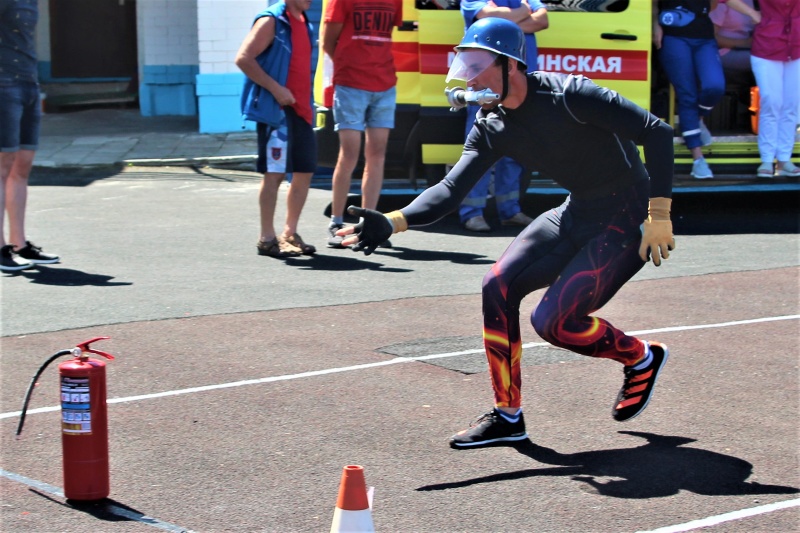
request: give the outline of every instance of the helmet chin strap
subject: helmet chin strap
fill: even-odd
[[[501,104],[504,101],[508,94],[509,87],[508,86],[509,75],[508,66],[508,57],[504,56],[501,56],[501,62],[502,74],[503,86],[501,95],[500,100]]]

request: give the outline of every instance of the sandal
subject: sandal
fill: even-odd
[[[276,237],[268,241],[263,241],[259,240],[257,244],[258,255],[262,255],[277,258],[282,258],[295,257],[301,255],[302,253],[301,249],[294,246],[281,238]]]
[[[763,163],[758,167],[757,174],[757,178],[772,178],[774,174],[773,167],[772,163]]]
[[[301,250],[303,255],[312,255],[316,252],[316,248],[312,245],[305,243],[298,233],[294,233],[293,235],[284,238],[287,243]]]
[[[781,168],[777,170],[777,175],[783,177],[800,178],[800,167],[796,166],[791,162],[785,162]]]

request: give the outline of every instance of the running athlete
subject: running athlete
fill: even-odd
[[[651,259],[657,267],[675,246],[670,215],[673,169],[673,128],[610,89],[598,86],[585,77],[544,72],[526,74],[525,42],[521,29],[512,22],[492,17],[478,20],[465,33],[446,79],[464,79],[475,92],[488,89],[500,96],[495,102],[483,105],[458,162],[440,183],[427,189],[403,209],[386,214],[353,206],[351,213],[364,218],[358,225],[341,230],[345,244],[369,254],[392,234],[412,226],[430,224],[452,212],[489,167],[504,155],[537,168],[571,193],[561,206],[542,214],[520,233],[483,279],[483,335],[496,406],[449,440],[453,448],[470,448],[492,443],[520,441],[527,438],[521,406],[521,344],[518,308],[524,296],[540,288],[549,287],[530,319],[535,330],[547,342],[583,355],[616,360],[624,365],[624,381],[611,413],[618,422],[632,419],[642,412],[650,400],[656,380],[669,355],[666,345],[637,339],[592,314],[606,304],[615,293]],[[636,145],[643,145],[646,165],[640,157]]]

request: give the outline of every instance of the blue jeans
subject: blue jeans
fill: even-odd
[[[725,79],[717,44],[714,39],[698,39],[668,36],[664,36],[659,53],[659,58],[669,80],[675,89],[677,97],[677,108],[682,134],[687,148],[695,148],[701,146],[700,133],[700,116],[707,116],[724,95]]]
[[[393,87],[385,91],[373,92],[344,86],[336,85],[334,91],[334,100],[333,113],[335,125],[333,130],[348,129],[363,131],[367,128],[394,128],[396,97],[396,88]]]
[[[524,168],[510,157],[505,157],[494,164],[494,187],[495,199],[498,215],[501,220],[508,220],[521,211],[519,200],[520,179]],[[486,205],[488,193],[492,175],[492,169],[479,180],[463,201],[459,209],[459,216],[462,223],[472,218],[483,215],[483,211]],[[466,131],[468,134],[474,123],[479,106],[469,105],[467,111]]]
[[[20,149],[29,150],[35,150],[38,145],[41,113],[39,85],[35,83],[26,82],[22,83],[0,83],[0,152],[13,152]]]

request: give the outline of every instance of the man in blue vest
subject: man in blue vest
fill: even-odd
[[[264,174],[259,195],[260,217],[260,237],[257,244],[258,254],[278,258],[311,255],[316,251],[315,247],[305,243],[297,232],[299,217],[306,200],[311,180],[317,164],[317,152],[312,123],[313,119],[311,60],[313,38],[312,27],[305,13],[313,0],[284,0],[271,6],[257,15],[250,31],[240,47],[235,62],[247,77],[244,85],[241,105],[244,118],[257,122],[258,146],[257,170]],[[273,222],[279,187],[288,172],[292,174],[291,184],[287,195],[287,209],[285,226],[280,234],[276,232]]]

